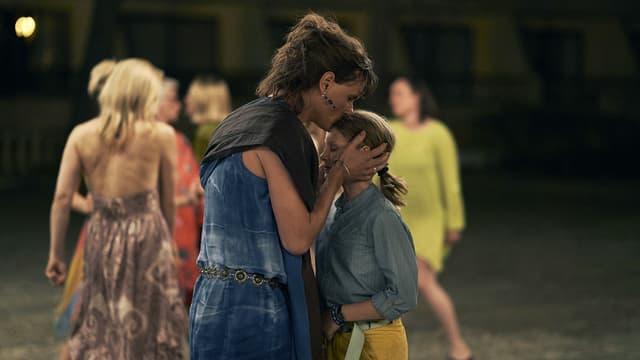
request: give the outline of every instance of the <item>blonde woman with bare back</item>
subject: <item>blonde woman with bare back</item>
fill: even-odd
[[[79,305],[79,288],[82,280],[84,244],[86,235],[87,223],[86,221],[81,230],[76,246],[65,281],[62,299],[54,312],[55,318],[55,330],[57,335],[65,338],[69,335],[70,325],[75,319]],[[116,64],[114,60],[107,59],[100,62],[93,67],[90,73],[90,78],[87,90],[89,97],[97,103],[98,97],[103,87]],[[73,195],[71,206],[72,210],[80,213],[89,216],[93,209],[93,202],[90,192],[83,196],[77,191]],[[67,351],[66,346],[62,352]]]
[[[169,125],[155,121],[161,78],[159,71],[143,60],[129,59],[116,64],[99,97],[101,116],[76,127],[69,136],[63,155],[51,211],[51,249],[46,274],[53,284],[62,285],[66,275],[63,250],[72,198],[81,178],[85,178],[93,196],[94,208],[89,222],[84,254],[84,269],[78,322],[74,324],[69,345],[70,359],[133,359],[182,358],[182,341],[186,328],[184,309],[179,294],[171,236],[174,219],[174,191],[176,156],[175,133]]]

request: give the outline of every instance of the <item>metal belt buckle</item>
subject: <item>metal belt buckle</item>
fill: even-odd
[[[225,268],[221,270],[219,275],[222,280],[227,280],[229,276],[229,270],[226,268]]]
[[[201,273],[207,278],[211,278],[212,274],[212,272],[210,268],[206,267],[201,269]]]
[[[264,277],[261,275],[257,274],[253,274],[252,279],[252,283],[257,286],[261,286],[265,281]]]
[[[235,275],[234,273],[234,278],[238,283],[242,283],[246,281],[248,277],[248,275],[246,271],[242,270],[236,270]]]
[[[341,327],[339,329],[340,332],[343,333],[351,333],[353,330],[354,325],[355,327],[355,323],[351,322],[345,322],[345,324]]]

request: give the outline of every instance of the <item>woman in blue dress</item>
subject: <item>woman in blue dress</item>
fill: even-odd
[[[370,59],[360,41],[345,34],[338,24],[315,14],[308,14],[293,27],[285,43],[274,55],[270,71],[260,84],[256,93],[261,97],[231,113],[220,125],[213,135],[201,164],[201,182],[205,192],[205,213],[200,253],[198,260],[201,274],[196,283],[190,314],[190,351],[192,359],[319,359],[321,351],[320,313],[315,280],[311,272],[308,251],[324,223],[336,193],[346,179],[370,179],[387,161],[384,144],[367,153],[357,149],[364,138],[362,133],[350,143],[324,182],[318,190],[318,158],[313,142],[303,123],[312,122],[327,131],[343,114],[352,112],[354,101],[372,91],[377,81]]]

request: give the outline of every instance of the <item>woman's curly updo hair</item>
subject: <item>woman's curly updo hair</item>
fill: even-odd
[[[335,81],[341,84],[357,80],[362,81],[364,85],[362,97],[370,94],[376,87],[378,79],[373,70],[373,64],[360,40],[346,34],[336,22],[314,13],[309,13],[300,20],[291,30],[287,36],[285,44],[278,49],[272,59],[271,67],[267,75],[260,83],[255,94],[259,96],[271,96],[284,98],[293,104],[295,113],[300,113],[304,105],[301,93],[316,86],[325,72],[330,71],[335,74]]]

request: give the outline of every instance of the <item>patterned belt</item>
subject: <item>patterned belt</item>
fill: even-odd
[[[243,283],[249,279],[253,285],[257,286],[268,285],[273,288],[279,287],[283,285],[276,279],[274,278],[269,279],[260,274],[254,273],[250,273],[241,269],[233,269],[222,266],[213,266],[215,267],[206,266],[200,268],[200,274],[204,277],[210,279],[217,278],[221,280],[234,280],[239,283]]]

